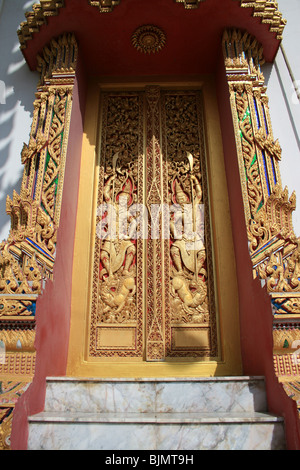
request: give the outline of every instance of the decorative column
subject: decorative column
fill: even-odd
[[[246,224],[248,235],[249,251],[253,265],[253,274],[266,287],[271,299],[274,316],[273,329],[275,370],[281,382],[300,374],[300,357],[298,350],[300,343],[300,248],[299,241],[293,232],[292,216],[296,203],[295,192],[289,198],[287,188],[282,189],[279,167],[281,156],[281,148],[273,134],[264,77],[260,67],[264,62],[262,46],[248,34],[237,30],[225,31],[223,38],[223,50],[227,77],[230,93],[230,100],[234,125]]]
[[[74,83],[78,49],[74,34],[64,34],[44,48],[42,55],[38,59],[38,68],[41,77],[38,85],[34,107],[33,118],[28,145],[24,144],[21,157],[24,169],[20,195],[14,191],[12,199],[7,197],[6,209],[11,218],[11,229],[7,240],[0,243],[0,344],[2,348],[2,360],[0,364],[0,449],[10,447],[8,442],[13,408],[18,398],[26,389],[34,374],[35,366],[35,314],[37,298],[42,292],[47,280],[52,278],[55,259],[57,230],[59,226],[64,176],[72,102],[72,94]]]
[[[148,361],[158,361],[165,359],[165,308],[164,304],[165,294],[168,284],[165,280],[165,272],[164,253],[166,247],[161,235],[162,231],[162,218],[159,216],[156,222],[160,236],[156,238],[148,237],[147,242],[147,310],[146,333],[147,348],[146,357]],[[147,112],[146,158],[146,204],[149,214],[152,214],[152,210],[153,204],[162,209],[164,203],[163,192],[163,167],[160,124],[161,120],[160,92],[160,88],[155,86],[146,88]],[[150,216],[149,224],[155,223]],[[149,225],[149,233],[151,233],[151,228]]]

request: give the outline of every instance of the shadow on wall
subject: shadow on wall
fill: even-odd
[[[7,216],[5,208],[7,194],[11,197],[14,189],[19,193],[23,169],[21,162],[21,153],[24,142],[28,143],[33,110],[34,95],[39,77],[37,73],[30,71],[20,50],[17,31],[21,22],[25,20],[25,12],[30,10],[35,1],[15,0],[0,0],[0,44],[1,50],[0,73],[0,241],[8,237],[11,219]]]

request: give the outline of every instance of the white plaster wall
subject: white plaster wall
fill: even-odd
[[[279,8],[287,22],[284,32],[282,44],[284,53],[279,49],[274,65],[266,64],[263,69],[268,87],[268,94],[270,101],[270,109],[275,139],[279,138],[279,142],[282,148],[282,159],[280,166],[283,187],[287,186],[290,195],[295,189],[297,198],[297,207],[293,217],[293,222],[296,235],[300,237],[300,102],[296,94],[294,86],[293,79],[300,92],[300,55],[299,51],[300,37],[300,30],[299,26],[300,18],[300,0],[278,0]],[[289,67],[291,69],[293,80],[290,76]],[[289,66],[287,65],[284,55],[286,56]]]
[[[20,23],[25,20],[24,12],[31,9],[34,1],[18,0],[0,0],[0,121],[0,241],[7,237],[10,226],[10,220],[5,211],[6,198],[8,194],[12,197],[13,189],[19,191],[23,168],[21,164],[21,152],[24,142],[28,144],[32,116],[34,95],[39,75],[30,71],[19,48],[17,32]]]

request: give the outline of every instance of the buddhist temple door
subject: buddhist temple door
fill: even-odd
[[[213,282],[213,273],[206,166],[202,95],[200,90],[170,90],[156,86],[149,86],[136,92],[106,92],[101,95],[99,138],[99,165],[95,238],[93,249],[92,296],[90,318],[89,352],[93,357],[139,359],[145,361],[158,361],[194,358],[216,358],[218,354],[218,335]]]

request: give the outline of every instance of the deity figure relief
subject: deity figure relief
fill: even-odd
[[[129,209],[133,204],[134,200],[134,185],[132,180],[127,171],[123,172],[116,169],[116,165],[118,158],[118,153],[113,158],[113,173],[107,179],[104,185],[103,192],[103,198],[106,204],[111,206],[114,213],[114,217],[107,221],[109,229],[106,236],[102,239],[101,243],[100,258],[101,262],[100,277],[101,284],[100,297],[103,303],[103,312],[106,321],[123,321],[132,319],[134,308],[132,308],[133,300],[136,290],[136,267],[134,263],[136,252],[136,247],[134,242],[136,231],[135,217],[130,214]],[[108,213],[108,220],[111,214]]]
[[[179,212],[181,215],[178,220],[172,219],[170,223],[170,228],[172,244],[170,249],[172,264],[172,289],[174,301],[173,305],[177,311],[182,311],[191,316],[193,321],[199,321],[200,317],[200,313],[206,305],[207,295],[207,289],[205,278],[207,273],[204,266],[206,258],[206,252],[204,242],[204,218],[202,200],[202,190],[200,182],[201,175],[198,171],[197,177],[193,171],[193,166],[194,160],[191,154],[187,154],[190,165],[190,170],[187,174],[182,184],[178,175],[173,178],[171,200],[180,208]],[[178,240],[177,235],[183,233]],[[187,214],[186,208],[190,209]]]
[[[171,254],[174,265],[177,271],[176,275],[182,275],[184,265],[190,272],[198,275],[200,273],[205,260],[205,247],[203,241],[203,225],[202,220],[199,220],[201,214],[198,209],[202,199],[202,192],[199,180],[193,175],[190,177],[195,188],[195,195],[191,205],[192,213],[192,217],[186,217],[186,211],[184,211],[184,207],[190,203],[188,195],[183,190],[177,180],[175,180],[175,190],[176,202],[181,208],[183,231],[182,239],[176,240],[176,222],[171,219],[170,226],[171,234],[174,241],[171,247]],[[189,235],[191,235],[195,238],[190,239]]]
[[[112,194],[113,190],[113,182],[117,175],[113,175],[107,181],[104,188],[104,199],[107,204],[112,204],[112,206],[115,210],[115,237],[111,234],[106,237],[102,242],[101,249],[101,253],[100,257],[104,268],[101,270],[100,278],[107,274],[110,278],[115,273],[121,269],[123,275],[131,275],[133,267],[132,264],[136,251],[135,245],[131,240],[134,236],[135,226],[133,216],[128,215],[127,210],[131,204],[130,201],[131,197],[130,190],[131,185],[129,180],[126,182],[124,187],[116,199],[120,201],[122,198],[122,205],[113,202]],[[127,235],[127,227],[120,227],[120,222],[129,224],[130,230]]]

